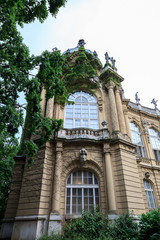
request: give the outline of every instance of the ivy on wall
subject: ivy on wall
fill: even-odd
[[[68,53],[68,51],[65,55],[65,61],[63,65],[62,74],[62,80],[65,87],[65,88],[63,96],[60,96],[58,93],[55,97],[55,102],[64,105],[67,100],[69,93],[79,90],[89,91],[91,92],[99,87],[99,83],[100,82],[96,81],[96,76],[98,75],[98,71],[102,68],[102,66],[98,59],[93,55],[86,51],[84,47],[80,47],[78,52]]]

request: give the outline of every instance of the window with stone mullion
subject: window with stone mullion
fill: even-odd
[[[65,116],[64,127],[67,128],[82,128],[80,127],[87,128],[97,129],[99,128],[98,119],[98,114],[97,99],[93,96],[91,94],[87,93],[80,91],[82,92],[76,92],[71,95],[70,96],[68,100],[73,102],[76,104],[67,104],[66,107],[65,112]]]
[[[146,196],[149,209],[152,209],[157,208],[155,199],[154,192],[152,186],[149,181],[144,180],[144,184],[145,192]]]
[[[97,179],[93,173],[85,171],[78,171],[70,174],[67,181],[66,190],[66,214],[69,215],[79,215],[82,213],[82,209],[84,209],[88,211],[92,210],[94,206],[98,206],[99,209],[99,188]]]
[[[150,128],[149,131],[149,133],[151,144],[154,154],[156,160],[160,161],[160,136],[159,132],[152,128]]]
[[[146,157],[145,147],[144,146],[140,130],[139,128],[135,123],[131,122],[130,124],[132,139],[133,142],[136,146],[136,151],[137,155],[142,157]]]

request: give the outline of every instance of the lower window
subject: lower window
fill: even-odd
[[[71,173],[67,179],[66,190],[66,215],[79,215],[81,214],[83,209],[89,211],[93,209],[94,207],[98,207],[99,209],[99,187],[97,179],[93,173],[86,171],[79,171]]]
[[[144,186],[147,200],[149,209],[152,209],[157,208],[155,199],[154,192],[152,186],[149,181],[144,180]]]

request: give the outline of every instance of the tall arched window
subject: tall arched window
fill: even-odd
[[[152,209],[157,208],[155,199],[154,192],[152,186],[149,181],[144,180],[144,186],[147,200],[149,209]]]
[[[142,157],[146,157],[145,149],[144,146],[143,141],[141,135],[140,129],[139,128],[135,123],[131,122],[130,125],[131,132],[132,138],[133,143],[136,145],[136,151],[137,155]]]
[[[66,215],[79,215],[81,214],[83,209],[88,210],[88,211],[92,210],[94,206],[98,206],[99,208],[99,187],[97,179],[93,173],[92,172],[84,171],[77,171],[72,173],[71,173],[67,179],[66,186]]]
[[[149,131],[149,133],[151,144],[155,157],[156,160],[160,161],[160,134],[155,129],[151,128],[147,131]]]
[[[65,116],[64,127],[67,128],[80,128],[82,127],[87,128],[98,129],[99,127],[98,115],[97,100],[94,96],[90,94],[85,92],[80,91],[74,93],[69,96],[68,101],[70,101],[74,103],[75,104],[67,104],[65,110]]]

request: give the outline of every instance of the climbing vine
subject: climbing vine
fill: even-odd
[[[63,65],[63,70],[62,68],[63,75],[62,80],[64,84],[65,88],[63,96],[60,96],[58,93],[55,98],[55,102],[59,103],[63,105],[64,105],[67,100],[69,93],[78,90],[90,91],[91,92],[99,87],[99,81],[96,80],[97,74],[98,76],[98,72],[102,67],[102,66],[98,59],[93,55],[86,51],[84,47],[80,47],[78,52],[68,53],[68,51],[65,55],[65,61]]]

